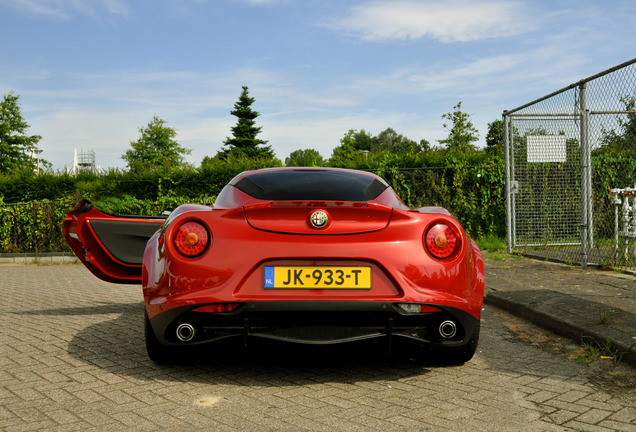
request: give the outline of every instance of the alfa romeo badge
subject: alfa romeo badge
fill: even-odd
[[[327,214],[323,211],[316,211],[311,214],[310,219],[311,225],[316,228],[324,228],[328,221],[328,217]]]

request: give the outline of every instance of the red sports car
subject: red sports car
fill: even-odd
[[[67,216],[64,226],[65,238],[80,260],[99,278],[112,282],[142,284],[146,308],[145,335],[148,354],[155,362],[166,362],[183,346],[208,343],[228,338],[242,338],[246,345],[253,337],[307,344],[343,343],[373,338],[401,338],[431,347],[460,364],[472,358],[478,343],[484,288],[483,260],[477,246],[448,211],[438,207],[408,208],[382,178],[368,172],[325,168],[273,168],[240,173],[223,189],[212,206],[185,204],[174,210],[167,218],[108,216],[85,202]]]

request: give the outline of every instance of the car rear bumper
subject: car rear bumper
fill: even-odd
[[[406,338],[425,344],[453,347],[466,345],[479,323],[479,319],[460,309],[442,305],[427,305],[437,308],[437,312],[415,313],[406,313],[399,306],[399,302],[373,301],[261,301],[257,302],[243,302],[230,312],[218,313],[192,311],[204,305],[200,304],[179,307],[163,312],[151,319],[151,325],[158,340],[165,345],[179,346],[207,343],[228,338],[243,337],[246,341],[251,338],[262,338],[306,344],[335,344],[375,338]]]

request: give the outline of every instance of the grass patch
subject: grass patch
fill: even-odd
[[[619,351],[618,349],[611,341],[607,340],[603,343],[599,342],[590,336],[582,338],[582,347],[579,351],[576,360],[581,363],[589,364],[601,359],[611,360],[614,365],[618,364],[623,358],[626,353]]]
[[[601,311],[598,316],[593,320],[591,324],[594,325],[605,325],[603,326],[609,325],[612,320],[614,315],[614,311]]]
[[[482,251],[497,252],[506,252],[507,245],[506,244],[506,240],[493,234],[488,235],[475,240]]]
[[[522,259],[520,256],[507,253],[506,239],[490,234],[475,240],[484,256],[495,261],[506,261],[510,259]]]

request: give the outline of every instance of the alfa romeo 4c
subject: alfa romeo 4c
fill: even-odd
[[[229,338],[239,338],[246,346],[254,337],[306,344],[337,344],[374,338],[399,339],[431,348],[432,355],[441,354],[457,363],[468,361],[475,352],[479,337],[481,312],[484,293],[484,268],[479,248],[450,213],[441,207],[408,208],[383,179],[370,173],[350,170],[314,168],[274,168],[241,173],[228,183],[211,206],[183,204],[166,217],[123,217],[104,214],[85,202],[65,217],[64,233],[71,248],[90,271],[105,281],[142,285],[145,304],[145,337],[148,354],[155,362],[165,362],[177,355],[181,347],[210,343]]]

